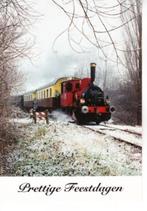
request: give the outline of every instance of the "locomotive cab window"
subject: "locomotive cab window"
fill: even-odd
[[[80,84],[78,83],[76,83],[75,87],[76,89],[80,89]]]
[[[72,86],[73,88],[72,83],[68,82],[65,86],[66,88],[66,92],[71,92],[72,90]]]
[[[64,89],[62,88],[64,87],[62,82],[61,87],[61,92],[62,94]]]

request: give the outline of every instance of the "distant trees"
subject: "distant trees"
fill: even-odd
[[[63,1],[57,0],[52,0],[64,13],[68,17],[69,21],[67,29],[62,32],[58,37],[59,38],[63,33],[68,32],[68,40],[71,47],[74,51],[78,52],[82,52],[86,51],[85,44],[87,42],[89,43],[97,49],[97,56],[101,59],[102,63],[98,64],[98,68],[104,69],[104,62],[106,66],[104,74],[103,84],[103,88],[106,89],[107,84],[110,79],[115,84],[116,79],[115,74],[112,70],[108,65],[112,63],[114,67],[115,66],[114,70],[118,69],[119,77],[121,80],[119,89],[125,94],[127,99],[127,88],[131,89],[131,97],[128,103],[128,106],[131,106],[132,102],[136,104],[135,107],[132,107],[132,111],[134,114],[134,120],[131,120],[141,125],[141,95],[142,61],[142,0],[115,0],[111,1],[105,0],[101,1],[93,0],[89,1],[85,0],[70,0],[72,1],[64,0]],[[122,36],[118,40],[118,34]],[[103,67],[100,66],[103,62]],[[110,68],[112,72],[109,73]],[[112,79],[114,76],[114,80]]]
[[[141,110],[142,104],[142,88],[141,90],[142,84],[142,1],[140,0],[128,0],[128,2],[130,6],[128,11],[127,14],[122,14],[121,16],[122,22],[127,22],[129,18],[136,17],[130,22],[124,26],[125,46],[124,55],[125,62],[127,69],[128,73],[128,77],[130,80],[131,87],[134,91],[134,97],[136,100],[137,121],[138,124],[141,124],[142,119],[141,118],[142,114]],[[120,5],[120,11],[124,10],[123,9],[123,5]]]

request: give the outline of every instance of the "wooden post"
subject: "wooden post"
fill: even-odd
[[[48,110],[46,108],[45,113],[46,124],[50,124],[49,123]]]
[[[36,113],[34,109],[33,112],[33,116],[34,122],[36,125],[37,122]]]

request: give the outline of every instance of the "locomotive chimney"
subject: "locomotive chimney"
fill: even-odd
[[[91,83],[93,83],[95,79],[95,73],[96,67],[96,63],[90,63],[91,73]]]

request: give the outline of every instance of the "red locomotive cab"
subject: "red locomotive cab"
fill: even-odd
[[[85,91],[85,88],[89,87],[91,78],[83,78],[85,79],[75,80],[70,80],[62,83],[62,89],[61,100],[60,104],[61,102],[61,107],[68,108],[74,107],[75,106],[75,102],[79,100],[80,100],[81,96],[83,92],[84,89]]]
[[[90,80],[92,79],[89,78],[86,78],[79,80],[79,89],[75,89],[74,91],[75,99],[76,101],[78,99],[79,101],[82,97],[82,95],[86,88],[87,89],[88,88],[90,84]]]
[[[70,80],[62,83],[62,89],[61,100],[60,104],[61,102],[61,107],[65,108],[69,108],[73,107],[74,101],[74,96],[75,92],[79,91],[80,89],[80,80]]]

